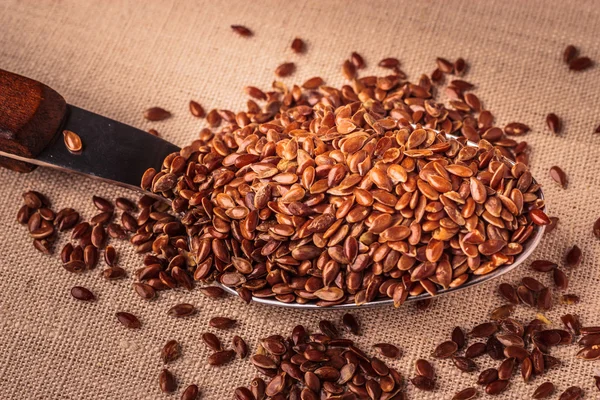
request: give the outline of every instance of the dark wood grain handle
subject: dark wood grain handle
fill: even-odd
[[[51,88],[37,81],[0,69],[0,151],[30,158],[36,157],[50,142],[57,133],[65,116],[67,108],[64,98]],[[0,157],[0,165],[19,172],[28,172],[34,169],[33,165],[5,157]]]

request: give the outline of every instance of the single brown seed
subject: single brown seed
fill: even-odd
[[[243,37],[249,37],[253,36],[253,32],[248,28],[242,25],[231,25],[231,28],[234,32]]]
[[[202,287],[199,289],[201,293],[207,297],[212,298],[218,298],[222,297],[225,293],[224,289],[220,287],[216,286],[209,286],[205,287]]]
[[[549,223],[546,227],[545,233],[549,233],[553,231],[557,227],[559,220],[559,218],[557,217],[549,217],[550,219],[550,225]]]
[[[139,282],[135,282],[132,284],[135,291],[141,298],[146,299],[148,300],[153,299],[156,297],[156,291],[153,287],[148,284],[143,283]]]
[[[545,260],[536,260],[531,263],[530,267],[534,270],[538,272],[550,272],[554,270],[557,266],[557,264],[551,261]]]
[[[470,387],[462,390],[456,393],[452,398],[452,400],[468,400],[476,398],[478,395],[478,390],[475,388]]]
[[[177,387],[177,382],[174,376],[171,372],[164,368],[159,375],[159,384],[160,388],[163,393],[172,393],[176,391]]]
[[[161,357],[164,363],[167,364],[176,360],[181,357],[181,347],[179,343],[175,340],[169,340],[163,347],[161,351]]]
[[[503,283],[499,285],[498,290],[501,296],[508,301],[513,304],[519,304],[519,297],[518,297],[516,289],[511,284],[505,283]]]
[[[417,374],[417,375],[426,377],[431,380],[433,380],[435,375],[433,367],[429,361],[422,359],[418,359],[415,363],[415,370]]]
[[[581,263],[582,259],[582,253],[581,249],[576,245],[573,245],[569,250],[566,255],[565,258],[565,262],[567,266],[572,268],[577,266]]]
[[[555,182],[557,182],[564,190],[567,186],[568,182],[566,173],[559,167],[558,166],[554,166],[549,169],[550,176]]]
[[[226,364],[230,362],[234,358],[236,353],[232,350],[223,350],[214,353],[209,356],[208,359],[209,364],[212,365],[218,366]]]
[[[359,335],[360,327],[360,326],[357,320],[353,314],[347,313],[343,315],[342,322],[345,328],[351,333],[355,335]]]
[[[431,391],[433,390],[435,386],[435,382],[431,379],[424,376],[418,375],[410,379],[412,383],[417,389],[425,391]]]
[[[106,233],[102,225],[98,224],[93,227],[91,235],[91,243],[98,249],[104,248],[103,247],[106,240]]]
[[[482,371],[478,377],[477,383],[480,385],[486,385],[497,380],[498,378],[498,372],[495,368],[492,368]]]
[[[168,310],[167,314],[178,318],[191,316],[191,315],[195,314],[197,310],[196,309],[192,304],[186,303],[181,303],[174,306]]]
[[[22,194],[23,199],[26,206],[32,209],[37,209],[42,207],[43,203],[41,196],[36,192],[32,191],[29,191]]]
[[[389,57],[390,58],[385,58],[381,60],[378,64],[378,66],[389,69],[394,69],[399,67],[400,63],[400,62],[397,58]]]
[[[463,58],[459,58],[455,61],[454,66],[454,71],[456,75],[460,76],[464,75],[465,72],[467,68],[467,65],[464,59]]]
[[[235,389],[234,394],[236,400],[254,400],[258,398],[263,398],[255,396],[251,390],[245,387],[239,387]],[[259,378],[254,378],[257,379],[261,379]]]
[[[566,274],[561,270],[557,268],[553,270],[553,280],[555,285],[558,290],[566,290],[568,287],[568,278]]]
[[[124,211],[133,211],[137,209],[137,206],[130,200],[126,198],[122,197],[118,197],[115,201],[116,206],[120,209]]]
[[[503,380],[510,380],[514,371],[516,364],[516,359],[511,357],[506,359],[502,362],[498,368],[498,379]]]
[[[357,69],[364,69],[366,65],[366,64],[363,58],[360,54],[356,52],[352,52],[350,60],[354,64]]]
[[[280,65],[276,68],[275,73],[278,77],[286,77],[290,76],[294,72],[296,68],[295,64],[291,62],[287,62]]]
[[[293,51],[294,52],[298,54],[306,52],[305,51],[305,46],[306,48],[304,41],[300,38],[296,38],[292,41],[291,48]]]
[[[572,45],[568,45],[565,49],[563,53],[563,60],[566,64],[570,64],[573,59],[577,56],[578,52],[578,51],[576,47]]]
[[[160,121],[168,118],[171,117],[171,113],[168,111],[162,108],[158,107],[153,107],[146,109],[144,112],[144,118],[150,121]]]
[[[71,295],[76,299],[84,301],[93,301],[97,298],[96,297],[89,289],[79,286],[74,286],[71,290]]]
[[[553,113],[551,113],[546,116],[546,123],[551,132],[555,134],[559,133],[561,129],[561,122],[557,115]]]
[[[382,356],[390,358],[399,358],[402,356],[402,352],[397,346],[387,343],[379,343],[372,346],[377,349]]]
[[[155,129],[150,128],[147,132],[152,135],[155,136],[160,137],[160,136],[159,132]]]
[[[204,109],[201,104],[193,100],[190,100],[189,104],[189,108],[190,112],[193,116],[198,118],[202,118],[206,115]]]
[[[466,340],[464,332],[460,327],[455,327],[452,332],[451,336],[451,340],[455,342],[458,346],[458,350],[460,350],[465,346]]]
[[[214,317],[209,320],[209,325],[218,329],[222,329],[224,330],[229,329],[236,325],[237,321],[236,320],[225,317]]]
[[[439,358],[441,359],[448,358],[454,354],[458,350],[458,346],[455,342],[450,340],[451,341],[446,341],[439,344],[434,350],[432,354],[433,358]]]
[[[241,337],[236,335],[237,336],[234,336],[232,340],[233,348],[237,355],[242,359],[246,358],[246,357],[248,353],[248,348],[246,343]]]
[[[69,152],[74,153],[78,153],[82,151],[83,145],[80,136],[73,132],[68,130],[63,130],[63,137],[65,145],[69,151]]]
[[[342,72],[344,76],[347,80],[353,80],[356,76],[356,68],[354,64],[349,60],[345,60],[342,66]]]
[[[451,63],[451,62],[444,58],[437,58],[436,61],[438,69],[442,71],[444,73],[449,74],[453,72],[454,68],[454,64]]]
[[[114,280],[123,278],[127,275],[125,270],[120,267],[116,266],[114,267],[110,267],[103,270],[103,277],[108,280]]]
[[[588,57],[577,57],[572,60],[569,64],[569,69],[577,72],[586,70],[590,68],[594,65],[594,62]]]
[[[573,334],[578,335],[580,334],[581,324],[577,315],[571,314],[566,314],[561,317],[561,320],[567,329],[569,329]]]
[[[208,347],[215,351],[220,351],[222,350],[222,346],[220,341],[217,336],[212,333],[208,332],[206,332],[202,334],[202,339]]]
[[[559,400],[578,400],[582,398],[584,394],[583,390],[579,387],[575,386],[571,386],[564,391],[559,398]]]
[[[305,89],[316,89],[322,85],[324,84],[324,80],[320,77],[312,77],[304,82],[301,86]]]
[[[92,199],[93,202],[95,207],[99,210],[103,212],[112,212],[114,209],[114,205],[108,200],[104,198],[97,196],[93,196]]]
[[[127,239],[128,235],[127,234],[120,225],[114,223],[110,223],[107,227],[107,231],[108,235],[112,238],[119,239]]]
[[[469,358],[457,356],[453,356],[452,359],[455,366],[460,370],[464,372],[472,372],[476,370],[477,366],[475,362]]]
[[[553,383],[549,381],[542,383],[541,385],[537,387],[532,396],[532,398],[537,399],[542,399],[550,397],[554,392],[555,391],[555,387]]]
[[[498,328],[497,324],[492,322],[488,322],[477,325],[469,332],[469,336],[482,338],[484,337],[488,337],[492,335],[496,332],[497,332]]]
[[[552,308],[553,302],[552,293],[550,289],[548,288],[544,288],[538,293],[537,304],[538,308],[542,309],[543,310],[548,310]]]
[[[560,297],[560,303],[566,305],[571,305],[579,303],[580,300],[578,295],[573,294],[565,294]]]
[[[465,351],[465,356],[468,358],[475,358],[482,355],[486,353],[486,344],[481,342],[471,344]]]
[[[510,381],[502,380],[497,380],[486,385],[485,390],[487,394],[492,395],[497,395],[503,392],[507,389],[509,382]]]
[[[118,312],[115,314],[119,322],[129,329],[138,329],[142,326],[138,318],[134,315],[130,313],[126,312]]]
[[[504,131],[506,135],[513,136],[520,136],[530,131],[530,127],[522,123],[517,122],[513,122],[508,124],[504,127]]]
[[[200,393],[198,386],[194,384],[192,384],[187,387],[182,394],[181,399],[182,400],[196,400],[198,397]]]
[[[115,266],[117,261],[118,257],[116,250],[113,246],[109,245],[105,248],[104,254],[104,258],[107,265],[111,266]]]

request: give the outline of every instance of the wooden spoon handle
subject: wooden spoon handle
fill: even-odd
[[[35,158],[51,141],[58,132],[66,114],[67,107],[64,98],[51,88],[37,81],[0,69],[0,151],[10,153],[29,158]],[[0,166],[21,172],[31,172],[36,166],[21,161],[0,157]]]

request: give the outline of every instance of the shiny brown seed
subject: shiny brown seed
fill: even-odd
[[[477,366],[474,361],[467,357],[453,356],[452,359],[455,366],[459,369],[464,372],[472,372],[476,370]]]
[[[554,393],[555,389],[555,387],[553,383],[549,381],[542,383],[541,385],[537,387],[532,396],[532,398],[537,399],[544,399],[549,397]]]
[[[511,357],[506,359],[502,362],[498,368],[498,379],[503,380],[510,380],[514,371],[516,364],[516,359]]]
[[[153,287],[148,284],[143,283],[139,282],[135,282],[132,284],[135,291],[140,297],[147,300],[152,299],[156,297],[156,291]]]
[[[153,107],[146,109],[144,112],[144,118],[150,121],[160,121],[168,118],[172,115],[171,114],[170,112],[162,108],[158,107]]]
[[[222,349],[221,343],[217,336],[212,333],[208,332],[204,332],[201,337],[205,344],[210,348],[215,351],[221,351]]]
[[[412,378],[411,377],[411,382],[417,389],[425,391],[431,391],[433,390],[435,386],[435,382],[431,379],[424,376],[418,375]]]
[[[458,346],[455,342],[450,340],[451,341],[446,341],[439,344],[434,350],[432,354],[433,357],[443,359],[448,358],[454,354],[458,350]]]
[[[557,264],[551,261],[545,260],[536,260],[531,263],[530,267],[534,270],[538,272],[549,272],[554,270],[557,266]]]
[[[183,392],[181,398],[181,400],[196,400],[198,397],[200,393],[198,386],[194,384],[192,384],[187,387]]]
[[[305,51],[305,46],[306,48],[304,41],[300,38],[296,38],[292,41],[291,48],[295,53],[304,53]]]
[[[246,358],[246,357],[248,353],[248,348],[246,343],[241,337],[236,335],[235,337],[234,335],[232,342],[234,351],[235,351],[238,356],[242,359]]]
[[[177,383],[176,379],[172,373],[168,369],[163,369],[159,375],[159,384],[160,388],[163,393],[172,393],[176,391],[177,387]]]
[[[532,222],[537,225],[546,225],[550,224],[550,220],[549,218],[542,210],[538,209],[534,209],[529,212],[529,216]]]
[[[196,309],[192,304],[186,303],[182,303],[174,306],[168,310],[167,314],[176,317],[180,318],[181,317],[187,317],[192,315],[196,313]]]
[[[114,205],[108,200],[104,198],[98,196],[94,196],[93,195],[92,200],[96,208],[101,211],[106,212],[110,212],[114,210]]]
[[[561,128],[561,122],[557,115],[553,113],[551,113],[546,116],[546,123],[548,127],[552,133],[557,134],[560,132]]]
[[[118,258],[117,259],[117,254],[116,249],[112,246],[110,245],[105,248],[104,254],[104,258],[107,265],[111,266],[115,266]]]
[[[96,297],[89,289],[79,286],[74,286],[71,290],[71,295],[76,299],[84,301],[93,301],[97,298]]]
[[[538,293],[537,302],[537,307],[543,310],[548,310],[552,308],[553,304],[553,299],[551,290],[548,288],[544,288]]]
[[[418,376],[422,376],[426,377],[431,380],[433,380],[435,375],[433,367],[429,361],[422,359],[418,359],[415,363],[415,370]]]
[[[351,333],[355,335],[359,335],[360,327],[358,321],[353,314],[347,313],[345,314],[344,314],[342,318],[342,322],[345,328]]]
[[[481,338],[490,336],[497,332],[498,328],[497,324],[492,322],[485,322],[487,323],[483,323],[476,326],[469,332],[469,336]]]
[[[580,334],[581,324],[577,315],[571,314],[566,314],[562,316],[561,315],[561,320],[567,329],[569,329],[573,334],[578,335]]]
[[[237,321],[236,320],[225,317],[214,317],[209,320],[209,325],[218,329],[222,329],[224,330],[229,329],[236,325]]]
[[[475,358],[480,356],[486,353],[486,344],[482,342],[472,343],[469,347],[468,346],[465,352],[465,356],[468,358]]]
[[[508,124],[504,127],[504,131],[507,135],[514,136],[520,136],[530,131],[530,129],[527,125],[517,122],[513,122]]]
[[[208,287],[203,287],[199,288],[200,292],[207,297],[212,298],[218,298],[222,297],[225,293],[224,289],[220,287],[216,286],[206,286]]]
[[[118,312],[115,314],[119,322],[129,329],[138,329],[142,326],[138,318],[134,315],[130,313],[126,312]]]
[[[195,117],[199,118],[203,118],[205,115],[205,111],[201,104],[195,101],[191,100],[190,99],[189,105],[189,109],[191,114]]]
[[[557,268],[553,270],[553,280],[555,285],[558,290],[566,290],[568,287],[568,278],[566,274],[561,270]]]
[[[465,346],[466,342],[466,340],[464,332],[460,327],[455,327],[452,332],[451,336],[451,340],[455,342],[458,346],[458,350],[460,350]]]
[[[390,358],[399,358],[402,356],[402,352],[397,346],[387,343],[379,343],[372,346],[377,349],[382,356]]]
[[[583,56],[585,57],[578,57],[573,59],[569,64],[569,69],[573,71],[577,71],[577,72],[586,70],[590,68],[594,65],[594,62],[588,57]]]
[[[499,285],[498,290],[501,296],[508,301],[513,304],[519,304],[519,297],[518,297],[516,289],[511,284],[505,283],[503,283]]]
[[[211,366],[212,365],[218,366],[226,364],[233,360],[236,354],[234,350],[221,350],[223,351],[219,351],[212,354],[208,357],[208,362]]]
[[[65,145],[69,151],[69,152],[74,153],[78,153],[82,151],[83,147],[82,141],[79,135],[74,132],[67,130],[63,130],[63,137]]]
[[[176,360],[181,357],[181,347],[179,343],[175,340],[169,340],[163,347],[161,351],[161,357],[164,363],[167,364]]]
[[[470,387],[462,390],[456,393],[452,398],[452,400],[468,400],[476,398],[478,394],[478,390],[475,388]]]
[[[242,25],[231,25],[231,28],[234,32],[243,37],[249,37],[253,36],[253,32],[248,28]]]
[[[558,166],[554,166],[550,168],[549,173],[551,178],[556,182],[564,189],[567,187],[568,182],[566,173],[559,167]]]
[[[363,58],[359,53],[355,52],[354,51],[351,55],[351,61],[355,66],[357,69],[361,69],[365,68],[366,64]]]
[[[527,305],[531,307],[535,307],[535,300],[534,293],[526,287],[522,285],[517,288],[517,294],[520,300]]]
[[[287,62],[280,65],[276,68],[275,73],[277,76],[282,77],[286,77],[291,75],[295,70],[295,64],[291,62]]]
[[[558,217],[549,217],[550,219],[550,224],[547,225],[545,233],[549,233],[556,229],[557,225],[558,225],[559,219]]]
[[[393,69],[399,67],[400,63],[398,59],[396,58],[391,57],[389,58],[384,58],[377,64],[381,67],[389,69]]]
[[[505,391],[509,385],[509,381],[503,380],[497,380],[486,385],[485,390],[486,393],[490,395],[497,395]]]
[[[572,45],[568,45],[563,52],[563,60],[566,64],[570,64],[571,61],[577,56],[578,52],[578,51],[576,47]]]
[[[575,386],[572,386],[568,388],[560,395],[559,400],[578,400],[582,398],[583,398],[584,394],[583,390],[579,387]]]
[[[582,252],[580,248],[576,245],[573,245],[568,251],[565,258],[565,262],[568,267],[575,267],[579,265],[581,263],[582,259]]]
[[[480,385],[486,385],[497,380],[498,378],[498,372],[495,368],[492,368],[482,371],[478,377],[477,383]]]

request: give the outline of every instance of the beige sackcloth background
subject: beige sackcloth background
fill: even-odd
[[[492,110],[499,126],[515,120],[529,124],[533,130],[523,138],[532,146],[531,164],[534,175],[544,186],[550,215],[560,216],[558,228],[546,236],[533,257],[560,261],[568,247],[576,243],[583,249],[584,262],[571,272],[569,292],[580,294],[581,304],[556,307],[546,314],[557,328],[565,312],[579,313],[585,325],[600,324],[600,244],[590,230],[600,211],[600,136],[592,133],[600,121],[600,67],[580,73],[570,72],[560,59],[566,44],[576,44],[582,52],[600,63],[600,10],[598,1],[567,0],[549,1],[329,1],[21,0],[1,0],[0,5],[0,67],[47,83],[73,104],[143,129],[156,128],[165,139],[184,146],[196,137],[204,122],[189,115],[188,101],[193,98],[209,108],[243,109],[246,99],[242,87],[251,84],[268,90],[277,64],[294,60],[298,72],[285,82],[301,82],[317,74],[336,87],[342,84],[341,64],[354,50],[362,53],[370,67],[368,73],[384,74],[376,65],[382,57],[397,56],[411,79],[434,70],[436,57],[465,58],[470,67],[465,78],[473,83],[486,108]],[[33,189],[49,195],[55,209],[72,205],[88,219],[95,214],[90,198],[94,193],[113,199],[121,194],[137,200],[137,193],[42,167],[27,175],[1,169],[0,222],[0,399],[152,399],[179,398],[182,388],[196,382],[207,399],[231,399],[234,388],[250,383],[256,372],[247,360],[237,360],[225,367],[207,367],[208,351],[199,339],[211,317],[221,315],[239,319],[238,328],[216,334],[228,344],[235,333],[246,339],[254,351],[258,338],[289,331],[299,322],[314,330],[322,317],[339,322],[343,311],[296,311],[253,304],[248,306],[233,297],[212,301],[197,292],[162,292],[156,301],[142,301],[131,289],[131,278],[111,283],[100,277],[101,268],[78,276],[64,271],[57,256],[46,256],[34,250],[25,228],[15,222],[23,191]],[[497,280],[437,299],[431,308],[421,313],[411,304],[400,309],[384,308],[355,310],[364,334],[356,339],[363,348],[386,340],[403,348],[404,358],[390,362],[407,377],[414,377],[413,364],[418,357],[428,357],[435,344],[448,338],[455,324],[468,328],[488,317],[489,310],[503,303],[495,291],[500,281],[516,282],[526,274],[532,274],[550,286],[550,277],[532,272],[527,264]],[[577,345],[554,349],[551,353],[563,359],[565,365],[526,385],[517,376],[500,399],[526,399],[546,379],[553,381],[561,393],[570,384],[584,387],[587,399],[600,398],[591,376],[600,371],[600,362],[585,362],[573,358]],[[434,361],[439,389],[431,394],[408,388],[409,399],[450,399],[456,391],[475,384],[478,373],[461,373],[448,360]],[[169,339],[177,339],[183,345],[183,357],[169,366],[179,381],[179,393],[168,396],[159,392],[160,348]],[[168,307],[182,301],[194,303],[201,311],[193,318],[176,320],[165,316]],[[116,242],[123,267],[131,273],[142,264],[127,242]],[[158,105],[174,112],[171,120],[150,124],[142,118],[143,109]],[[144,326],[138,331],[127,330],[116,321],[115,311],[130,311],[139,316]],[[96,303],[79,303],[68,294],[73,285],[84,285],[99,295]],[[551,165],[560,165],[569,176],[569,188],[563,191],[547,175]],[[545,127],[545,117],[551,111],[564,121],[564,132],[556,137]],[[305,55],[294,55],[288,47],[296,35],[306,40],[309,49]],[[247,24],[256,34],[250,39],[232,34],[230,24]],[[497,364],[485,356],[476,360],[480,371]],[[520,307],[516,316],[529,321],[536,311]],[[58,251],[69,235],[63,235]]]

